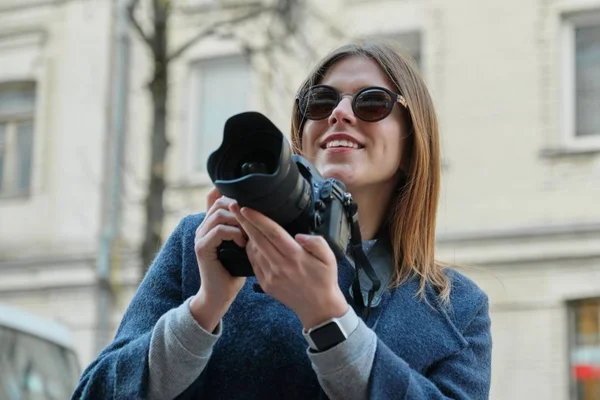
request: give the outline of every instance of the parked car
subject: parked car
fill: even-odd
[[[68,329],[54,321],[36,316],[12,307],[0,306],[0,400],[62,400],[70,398],[79,378],[81,371],[73,346],[72,338]]]

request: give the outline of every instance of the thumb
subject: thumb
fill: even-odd
[[[322,262],[328,264],[335,263],[335,257],[331,249],[325,239],[321,236],[317,235],[297,234],[295,237],[295,239],[304,249]]]

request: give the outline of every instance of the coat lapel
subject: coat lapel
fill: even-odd
[[[460,351],[469,344],[448,316],[449,310],[440,305],[432,288],[427,287],[425,299],[421,299],[417,294],[419,283],[417,278],[413,278],[396,288],[386,292],[382,299],[381,307],[373,313],[368,323],[377,334],[379,339],[384,343],[395,353],[409,363],[413,369],[422,372],[436,362]]]

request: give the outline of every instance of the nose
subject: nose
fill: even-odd
[[[330,125],[334,125],[342,121],[346,123],[351,125],[356,122],[356,118],[352,109],[352,98],[349,96],[344,96],[333,111],[329,117],[328,121]]]

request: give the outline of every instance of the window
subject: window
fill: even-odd
[[[247,58],[241,57],[224,57],[199,62],[195,64],[192,76],[192,98],[190,110],[191,122],[191,175],[200,176],[206,180],[206,166],[209,155],[221,145],[224,125],[227,119],[237,113],[248,111],[250,87],[250,65]]]
[[[600,398],[600,298],[575,301],[569,304],[570,340],[571,384],[571,400],[594,400]]]
[[[563,35],[564,54],[563,63],[564,85],[563,102],[563,128],[568,145],[576,147],[595,147],[600,148],[600,109],[600,11],[572,15],[563,19]]]
[[[33,136],[34,128],[35,84],[31,82],[11,82],[0,84],[0,196],[20,196],[29,194],[31,180]]]

